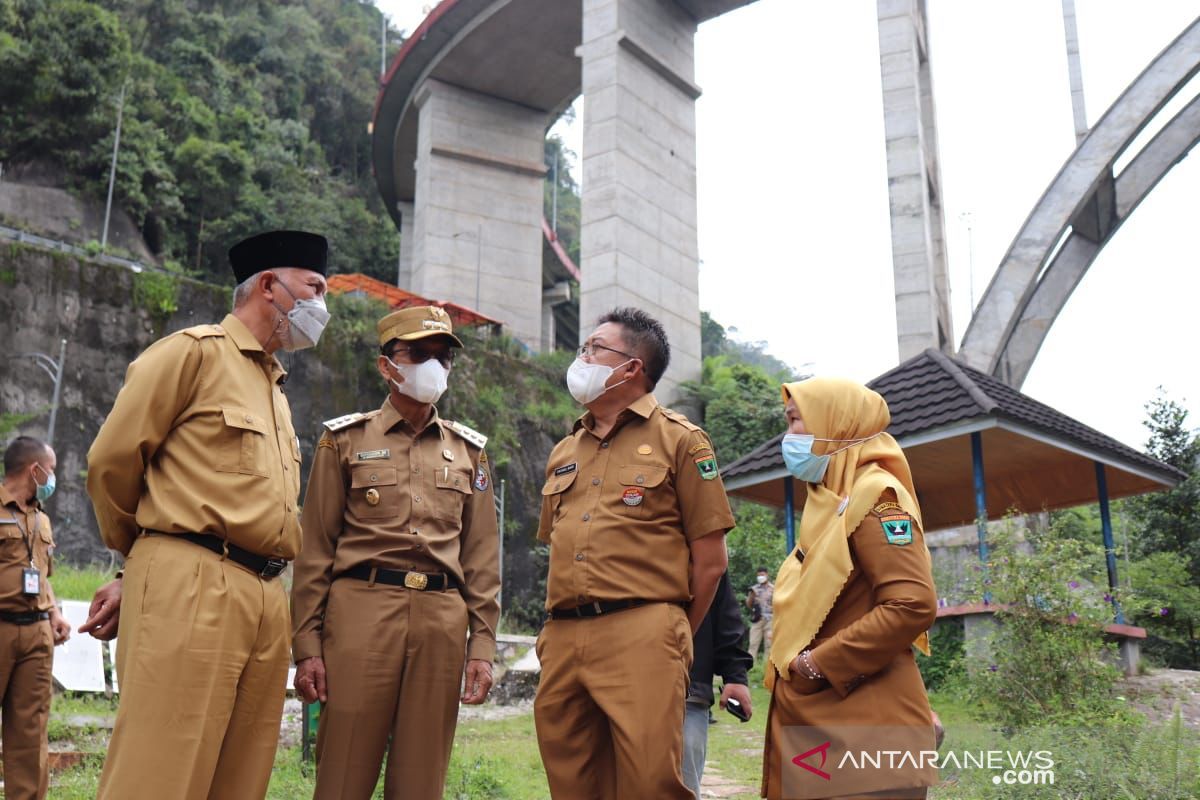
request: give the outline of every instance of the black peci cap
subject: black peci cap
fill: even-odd
[[[229,249],[228,256],[237,284],[241,283],[262,270],[288,267],[306,269],[324,275],[327,267],[328,244],[326,238],[318,234],[302,231],[279,230],[266,232],[244,239]]]

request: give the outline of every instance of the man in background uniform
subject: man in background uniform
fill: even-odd
[[[497,519],[483,436],[461,424],[440,419],[434,405],[445,389],[455,349],[462,347],[443,308],[418,306],[388,314],[378,324],[381,353],[376,364],[390,391],[380,409],[327,421],[311,470],[303,508],[304,549],[297,562],[293,589],[295,686],[307,702],[323,701],[317,740],[317,798],[367,800],[375,788],[386,748],[385,798],[441,799],[460,703],[481,704],[491,688],[499,589]]]
[[[89,451],[87,484],[105,544],[126,556],[124,577],[100,589],[82,630],[110,639],[119,618],[118,676],[122,694],[100,784],[98,797],[119,800],[134,798],[263,798],[273,765],[286,686],[290,629],[286,593],[277,577],[299,550],[301,536],[296,504],[299,491],[300,452],[282,386],[287,375],[272,353],[314,346],[328,318],[324,303],[327,248],[325,238],[305,232],[276,231],[246,239],[228,253],[237,281],[233,311],[218,324],[188,328],[157,341],[129,366],[124,385]]]
[[[618,309],[602,317],[567,373],[568,389],[588,410],[550,454],[537,537],[551,545],[546,607],[550,614],[536,645],[542,669],[534,708],[537,734],[552,797],[573,800],[589,798],[643,798],[691,800],[692,793],[681,780],[683,721],[693,636],[703,620],[727,562],[723,536],[734,524],[708,435],[682,415],[661,407],[651,392],[668,365],[670,350],[662,325],[638,309]]]
[[[52,691],[52,669],[53,647],[68,640],[71,628],[57,607],[50,583],[54,545],[49,519],[41,507],[54,491],[56,460],[54,450],[36,438],[21,436],[12,441],[4,453],[4,476],[0,488],[0,692],[2,696],[2,736],[4,771],[4,796],[12,800],[41,800],[48,792],[48,752],[47,729]]]
[[[764,656],[769,655],[772,640],[773,598],[774,585],[770,581],[767,567],[761,567],[757,570],[756,582],[747,593],[746,604],[751,613],[751,621],[749,639],[749,653],[752,659],[757,660],[759,645],[762,644]]]

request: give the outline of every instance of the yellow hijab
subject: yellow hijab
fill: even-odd
[[[790,662],[812,641],[837,600],[853,568],[848,539],[887,488],[894,491],[898,503],[923,530],[909,465],[898,443],[885,431],[891,417],[884,397],[856,382],[834,378],[814,378],[782,386],[783,402],[792,399],[807,430],[818,439],[853,440],[874,437],[846,448],[847,441],[815,441],[812,450],[818,455],[833,453],[821,484],[808,484],[797,544],[804,555],[803,563],[791,552],[776,577],[773,602],[774,622],[770,662],[780,674],[787,677]],[[928,633],[923,633],[914,643],[928,655]],[[767,669],[766,684],[772,688],[776,671]],[[848,498],[846,507],[838,513],[844,498]]]

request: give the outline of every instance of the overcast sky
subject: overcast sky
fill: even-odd
[[[768,351],[799,368],[866,381],[896,365],[897,355],[875,2],[761,0],[701,26],[696,43],[696,80],[705,92],[697,103],[701,306],[745,341],[766,341]],[[972,310],[1024,219],[1075,145],[1059,0],[927,0],[956,340],[961,340]],[[1200,157],[1192,156],[1172,170],[1099,255],[1047,337],[1022,391],[1140,449],[1145,443],[1144,406],[1159,386],[1191,410],[1190,423],[1200,426],[1200,369],[1196,368],[1194,320],[1200,284]],[[1198,13],[1196,0],[1075,0],[1088,122],[1093,125],[1130,82]],[[417,0],[376,0],[398,28],[414,29],[433,2]],[[577,152],[582,138],[582,119],[563,134]],[[1194,80],[1183,102],[1197,95]],[[1183,104],[1175,102],[1161,121]]]

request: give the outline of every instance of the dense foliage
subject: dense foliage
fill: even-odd
[[[222,259],[228,243],[252,232],[273,227],[303,227],[324,232],[331,240],[334,271],[363,271],[384,278],[393,275],[399,236],[380,204],[370,173],[369,123],[378,86],[380,13],[369,1],[321,0],[288,3],[191,0],[0,0],[0,161],[8,167],[34,163],[54,165],[74,190],[102,201],[106,191],[119,103],[124,102],[114,204],[131,214],[154,253],[201,275],[223,275]]]

